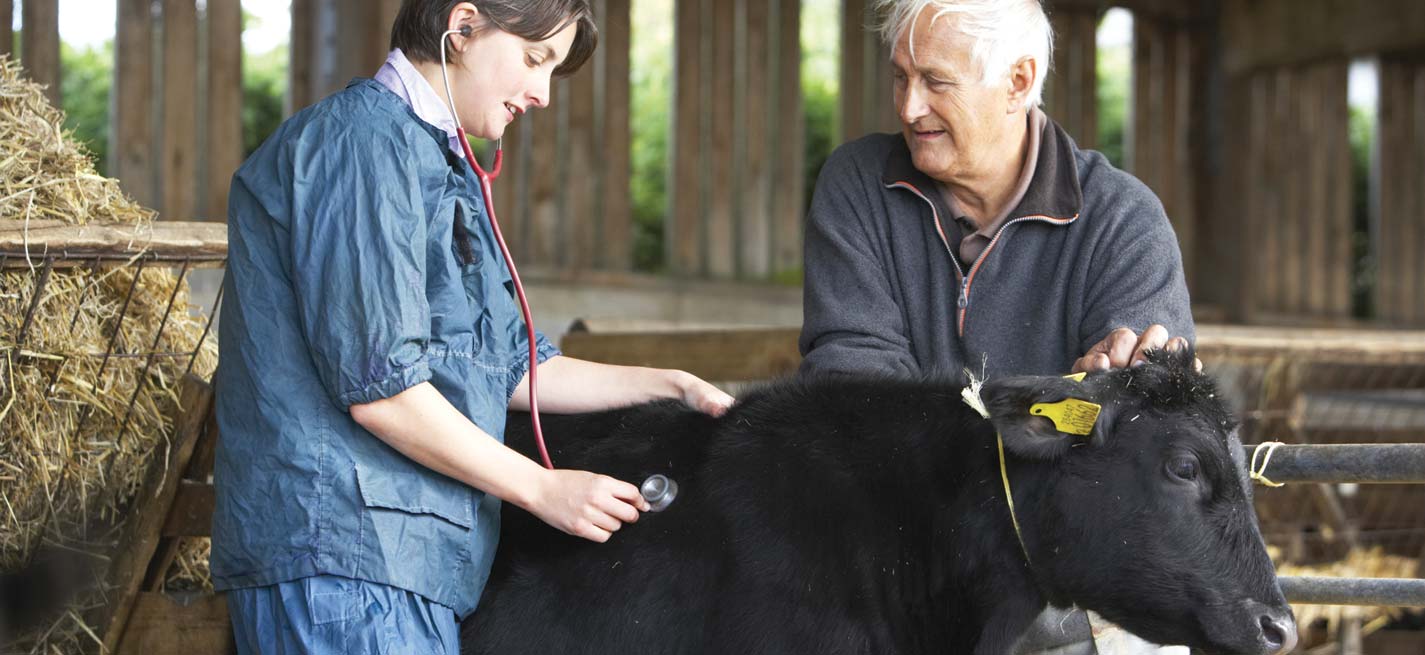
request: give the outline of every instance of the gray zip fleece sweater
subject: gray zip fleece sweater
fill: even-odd
[[[800,342],[804,373],[958,374],[966,366],[978,375],[1063,374],[1093,345],[1119,326],[1141,331],[1156,322],[1164,325],[1172,335],[1195,339],[1178,244],[1160,201],[1142,182],[1110,165],[1098,152],[1080,150],[1054,121],[1045,121],[1036,169],[1026,195],[976,262],[958,262],[959,233],[931,179],[914,168],[902,135],[874,134],[843,145],[832,154],[819,176],[808,218],[805,239],[804,321]]]

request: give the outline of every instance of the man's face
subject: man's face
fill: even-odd
[[[986,175],[1013,154],[1014,141],[1008,131],[1013,122],[1006,120],[1010,112],[1008,82],[985,85],[971,55],[972,40],[954,28],[954,15],[948,15],[934,20],[935,11],[923,11],[915,21],[914,28],[905,30],[893,48],[894,99],[915,167],[936,180],[949,183],[970,183]],[[915,56],[912,60],[910,46],[912,33],[915,41]]]

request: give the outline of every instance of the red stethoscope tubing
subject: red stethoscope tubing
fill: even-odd
[[[512,279],[526,329],[529,361],[528,372],[529,408],[534,437],[544,468],[554,469],[546,446],[541,427],[537,396],[537,352],[536,335],[532,316],[522,283],[515,264],[500,229],[493,206],[491,182],[499,176],[502,167],[503,149],[497,145],[492,170],[488,172],[480,166],[472,150],[463,127],[457,127],[457,133],[466,159],[473,169],[480,183],[483,201],[488,221]]]

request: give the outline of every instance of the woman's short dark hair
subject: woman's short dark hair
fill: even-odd
[[[577,25],[576,35],[568,54],[553,73],[558,76],[567,76],[578,70],[588,59],[596,48],[598,33],[588,0],[403,0],[393,24],[390,47],[401,49],[410,61],[420,63],[440,60],[440,47],[448,47],[449,43],[441,37],[446,30],[450,13],[461,2],[469,2],[476,7],[487,24],[530,41],[544,41],[571,24]]]

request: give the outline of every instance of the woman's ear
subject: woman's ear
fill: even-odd
[[[460,2],[452,8],[447,21],[447,30],[457,32],[461,38],[450,40],[457,51],[464,47],[464,40],[469,38],[483,27],[484,19],[475,5],[470,2]]]

